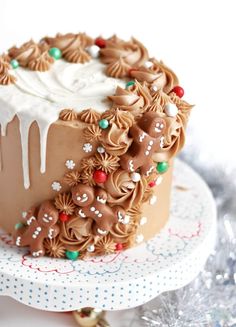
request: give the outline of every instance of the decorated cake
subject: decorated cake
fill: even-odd
[[[150,57],[144,45],[134,38],[126,42],[116,36],[105,39],[101,37],[94,39],[83,33],[45,37],[38,43],[31,40],[19,47],[14,46],[0,56],[0,123],[1,131],[0,154],[0,226],[13,235],[15,244],[20,247],[26,247],[35,258],[46,255],[56,258],[81,259],[91,256],[107,255],[133,247],[155,236],[168,221],[172,178],[173,160],[184,144],[186,126],[192,106],[183,100],[184,90],[180,85],[174,72],[161,61]]]

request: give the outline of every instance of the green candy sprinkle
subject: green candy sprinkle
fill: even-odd
[[[79,256],[80,255],[79,251],[68,251],[67,249],[66,253],[65,253],[67,258],[71,260],[76,260]]]
[[[156,166],[157,172],[162,173],[164,173],[168,170],[169,166],[168,162],[164,162],[166,161],[157,163],[157,168]]]
[[[18,230],[22,228],[23,226],[24,228],[24,224],[22,223],[17,223],[15,226],[15,230]]]
[[[19,63],[16,59],[12,59],[14,60],[11,60],[10,65],[11,65],[13,69],[17,69],[19,67]]]
[[[62,57],[62,53],[61,50],[55,47],[51,48],[50,48],[48,52],[50,53],[48,54],[56,60],[60,59]]]
[[[134,85],[135,83],[136,82],[132,80],[126,83],[126,89],[129,87]]]
[[[100,128],[104,129],[108,128],[109,124],[109,121],[107,119],[103,119],[99,121],[99,124]]]

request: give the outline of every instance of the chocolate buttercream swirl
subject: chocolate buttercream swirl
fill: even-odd
[[[72,109],[63,109],[60,113],[59,118],[61,119],[59,120],[68,121],[72,121],[77,119],[77,113]]]
[[[131,237],[134,236],[137,230],[137,224],[126,224],[118,223],[114,225],[110,231],[110,235],[111,234],[113,238],[116,243],[124,243],[128,242]]]
[[[68,61],[74,63],[83,63],[89,61],[91,58],[89,54],[85,51],[86,48],[90,46],[94,43],[93,39],[89,37],[84,33],[72,34],[74,33],[69,33],[64,35],[60,34],[57,34],[56,37],[46,37],[42,40],[45,42],[51,47],[55,47],[59,48],[62,52],[62,56]]]
[[[153,160],[157,162],[166,161],[167,161],[177,155],[182,148],[185,142],[186,129],[186,125],[189,114],[189,110],[183,111],[179,110],[177,115],[174,117],[168,117],[163,113],[159,113],[159,116],[165,118],[166,124],[166,132],[164,136],[163,145],[163,146],[160,152],[154,154],[153,156]]]
[[[134,38],[127,42],[120,39],[115,36],[111,37],[113,38],[108,39],[106,43],[106,47],[100,50],[101,59],[104,64],[110,64],[117,61],[121,58],[125,63],[131,67],[133,66],[138,67],[142,65],[148,58],[148,52],[144,45]]]
[[[141,204],[138,205],[134,207],[129,208],[129,210],[127,210],[126,214],[130,217],[131,221],[133,221],[135,224],[140,219],[142,212],[141,208]]]
[[[82,174],[86,173],[90,174],[94,171],[95,167],[95,157],[91,156],[92,157],[84,158],[82,159],[80,163],[80,170]]]
[[[86,123],[89,124],[96,124],[100,118],[100,114],[97,112],[91,109],[85,109],[87,110],[83,110],[78,116],[81,121]]]
[[[82,63],[82,64],[87,62],[90,61],[91,57],[85,50],[80,47],[77,48],[79,49],[75,49],[69,50],[64,54],[64,59],[68,61],[68,62],[75,63]]]
[[[134,119],[133,115],[129,112],[123,111],[117,108],[113,108],[109,110],[108,110],[103,114],[101,118],[106,119],[111,123],[117,124],[116,125],[117,127],[121,129],[126,129],[131,127],[134,123]]]
[[[81,177],[80,172],[77,171],[77,170],[73,170],[69,172],[64,175],[63,180],[68,186],[73,187],[80,183],[81,181]]]
[[[83,129],[83,135],[86,141],[91,142],[99,141],[102,134],[102,131],[100,127],[94,124],[91,124],[91,125]]]
[[[30,42],[25,43],[20,47],[19,48],[15,47],[15,46],[9,49],[8,53],[10,57],[17,60],[22,67],[27,67],[30,61],[32,61],[38,58],[39,58],[42,53],[42,52],[46,51],[46,47],[44,45],[43,47],[43,51],[41,51],[40,46],[32,40],[28,41]]]
[[[127,111],[131,112],[134,116],[140,116],[152,102],[152,98],[150,92],[148,88],[145,84],[141,85],[137,80],[135,84],[135,85],[131,87],[127,90],[128,89],[122,89],[121,87],[117,87],[115,95],[107,97],[113,102],[112,106],[115,108],[119,108],[121,110]]]
[[[116,244],[113,238],[110,234],[107,235],[99,239],[95,245],[95,255],[108,255],[114,253],[116,250]]]
[[[166,82],[166,80],[165,76],[163,72],[156,72],[151,70],[151,69],[145,67],[141,67],[138,69],[131,70],[130,74],[131,76],[132,77],[136,79],[140,82],[144,82],[144,81],[151,84],[154,83],[159,88],[163,88]]]
[[[193,105],[192,105],[178,97],[174,92],[171,92],[169,95],[170,100],[178,107],[179,111],[178,115],[179,114],[182,118],[183,123],[184,121],[184,126],[186,127],[187,122],[189,118],[189,116],[191,112],[191,109],[195,106]]]
[[[56,258],[61,258],[65,257],[65,252],[66,250],[64,245],[59,239],[59,237],[58,237],[50,239],[50,238],[45,239],[44,243],[43,244],[45,251],[46,254],[51,257]]]
[[[16,77],[12,75],[7,71],[9,70],[5,70],[5,72],[2,72],[0,75],[0,85],[8,85],[14,83],[15,83],[16,79]]]
[[[162,90],[159,90],[152,95],[153,99],[153,103],[155,103],[161,106],[162,108],[161,112],[162,111],[163,111],[165,107],[168,103],[172,102],[170,97],[161,89]]]
[[[163,88],[164,92],[168,93],[172,90],[174,86],[178,84],[178,79],[174,72],[164,65],[162,61],[158,61],[154,58],[153,58],[149,61],[153,64],[149,67],[143,66],[138,68],[138,69],[131,70],[130,75],[134,78],[141,82],[146,82],[150,84],[155,85],[158,90]]]
[[[120,166],[119,164],[119,160],[120,160],[118,156],[114,156],[110,155],[105,152],[106,153],[96,153],[94,157],[95,157],[95,165],[96,169],[101,170],[108,174],[115,170]]]
[[[49,70],[51,66],[54,62],[54,59],[49,55],[47,51],[45,51],[36,58],[29,60],[28,64],[28,68],[32,70],[37,71],[44,72]]]
[[[12,75],[9,73],[10,67],[10,65],[8,61],[8,56],[4,54],[0,56],[0,85],[8,85],[16,82],[16,77]]]
[[[113,61],[109,64],[108,65],[106,69],[106,74],[109,76],[116,78],[122,78],[128,76],[129,71],[130,69],[130,65],[127,64],[121,56],[118,60],[115,60]]]
[[[146,189],[147,185],[145,178],[141,178],[140,182],[133,182],[131,178],[129,173],[121,169],[118,169],[110,174],[106,183],[105,182],[105,187],[108,192],[108,202],[112,205],[121,205],[126,211],[132,207],[138,206],[142,201],[144,193]]]
[[[75,209],[75,205],[72,200],[71,195],[70,193],[60,193],[55,199],[54,203],[55,207],[60,211],[58,212],[62,212],[68,215],[72,215],[73,214]]]
[[[119,156],[127,152],[127,151],[129,147],[132,142],[132,139],[128,136],[129,130],[129,128],[123,129],[119,128],[115,123],[111,123],[110,127],[103,131],[102,134],[100,141],[102,145],[106,150],[109,154]]]
[[[8,61],[7,62],[6,57],[5,55],[1,55],[0,58],[0,75],[4,73],[5,73],[6,70],[10,69],[10,65]]]
[[[91,232],[93,220],[89,218],[85,218],[73,217],[68,220],[68,221],[61,223],[61,230],[59,238],[60,240],[64,245],[67,250],[76,251],[82,251],[86,249],[88,245],[92,243],[94,238],[91,234]]]

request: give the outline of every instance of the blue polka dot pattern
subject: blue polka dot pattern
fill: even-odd
[[[177,160],[174,178],[170,220],[160,234],[151,240],[132,249],[110,256],[95,258],[85,261],[75,261],[45,258],[32,258],[21,248],[16,248],[12,243],[11,238],[0,230],[0,295],[8,295],[25,304],[36,308],[53,311],[66,311],[88,306],[97,307],[107,310],[114,310],[130,308],[143,304],[165,291],[179,288],[190,282],[198,273],[204,264],[213,246],[215,234],[215,227],[216,215],[214,202],[209,190],[200,177],[184,164]]]

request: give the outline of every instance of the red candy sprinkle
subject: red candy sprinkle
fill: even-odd
[[[96,45],[101,48],[105,48],[106,46],[106,40],[100,37],[98,37],[95,41],[95,45]]]
[[[177,86],[173,88],[171,92],[173,92],[180,98],[182,98],[184,95],[184,90],[181,86]]]
[[[123,246],[122,243],[117,243],[116,246],[116,250],[119,251],[123,250]]]
[[[106,182],[106,181],[108,177],[108,176],[104,171],[100,170],[96,170],[93,175],[93,178],[96,183],[102,183]]]
[[[150,186],[148,187],[154,187],[156,185],[155,181],[151,181],[148,185]]]
[[[66,222],[69,218],[70,217],[66,214],[62,212],[62,213],[59,214],[59,218],[62,222]]]

